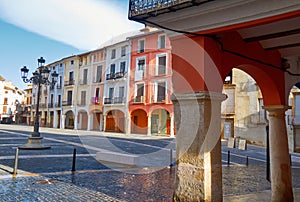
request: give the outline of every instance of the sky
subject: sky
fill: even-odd
[[[30,75],[37,67],[37,59],[42,56],[48,64],[66,57],[86,52],[95,49],[105,42],[113,37],[123,33],[140,29],[144,27],[144,25],[127,20],[129,0],[33,0],[0,0],[0,75],[9,80],[20,89],[24,89],[28,86],[21,79],[20,69],[25,66],[30,69]]]

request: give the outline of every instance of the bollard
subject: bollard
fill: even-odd
[[[14,176],[17,175],[18,160],[18,156],[19,150],[20,149],[16,148],[15,157],[14,166],[13,170],[13,174]]]
[[[227,163],[227,166],[231,165],[230,164],[230,151],[228,149],[228,156],[227,161],[228,159]]]
[[[249,164],[248,160],[248,156],[246,156],[246,166],[250,165]]]
[[[170,164],[169,165],[171,169],[173,165],[173,162],[172,164],[173,159],[172,155],[173,151],[174,150],[170,149]]]
[[[74,148],[73,153],[72,167],[72,170],[70,171],[75,172],[76,156],[76,148]]]

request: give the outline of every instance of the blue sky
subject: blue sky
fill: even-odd
[[[37,67],[37,59],[42,56],[46,59],[46,63],[50,63],[65,57],[95,49],[100,45],[111,38],[125,32],[141,29],[143,25],[127,20],[128,6],[128,0],[42,0],[13,0],[0,0],[0,59],[1,57],[0,75],[13,82],[13,84],[22,89],[26,88],[27,84],[23,83],[20,77],[20,68],[25,65],[31,70],[30,73]]]

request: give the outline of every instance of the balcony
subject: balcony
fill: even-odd
[[[82,107],[86,106],[86,101],[84,100],[82,100],[78,102],[77,105],[77,106],[81,106]]]
[[[124,97],[115,97],[113,100],[114,104],[120,104],[124,103],[124,99],[125,101]]]
[[[126,75],[125,74],[124,72],[118,72],[115,74],[115,78],[117,78],[115,79],[122,78]]]
[[[130,0],[129,5],[129,14],[128,18],[131,20],[135,20],[137,21],[145,19],[149,17],[153,17],[162,14],[172,12],[186,8],[199,5],[206,2],[212,1],[214,0]]]
[[[113,99],[111,98],[104,98],[104,104],[112,104],[113,103]]]
[[[70,81],[65,81],[64,85],[67,86],[71,86],[75,84],[75,80],[68,80]]]
[[[48,108],[53,108],[54,104],[53,106],[53,103],[48,103]]]
[[[64,101],[62,102],[62,106],[72,106],[72,100],[67,100],[69,101]]]
[[[92,97],[91,100],[91,104],[100,104],[100,99],[97,97]]]
[[[125,100],[124,97],[116,97],[112,98],[104,98],[104,104],[124,104]]]
[[[57,109],[57,107],[61,107],[61,103],[59,102],[57,103],[54,104],[54,105]]]
[[[87,85],[87,79],[84,79],[79,81],[79,85]]]
[[[144,103],[144,96],[136,96],[134,99],[134,103]]]
[[[106,80],[119,79],[124,77],[125,76],[125,72],[119,72],[115,73],[110,73],[106,75]]]
[[[110,80],[114,79],[115,75],[114,73],[108,73],[110,74],[106,74],[106,80]]]
[[[165,103],[166,101],[165,102],[166,97],[164,96],[157,96],[156,100],[153,102],[158,103]]]

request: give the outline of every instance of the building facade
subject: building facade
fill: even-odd
[[[24,103],[24,92],[19,89],[14,85],[13,85],[11,81],[6,81],[1,75],[0,78],[0,115],[1,123],[12,123],[16,121],[17,107]],[[21,109],[20,107],[19,110]]]
[[[131,117],[131,124],[130,129],[131,133],[137,133],[150,135],[155,134],[159,135],[161,134],[174,136],[174,119],[173,105],[170,98],[172,92],[172,82],[171,77],[172,73],[171,54],[171,49],[170,42],[166,36],[165,33],[160,30],[148,27],[146,27],[141,34],[133,37],[131,37],[132,48],[131,52],[130,89],[129,113]]]

